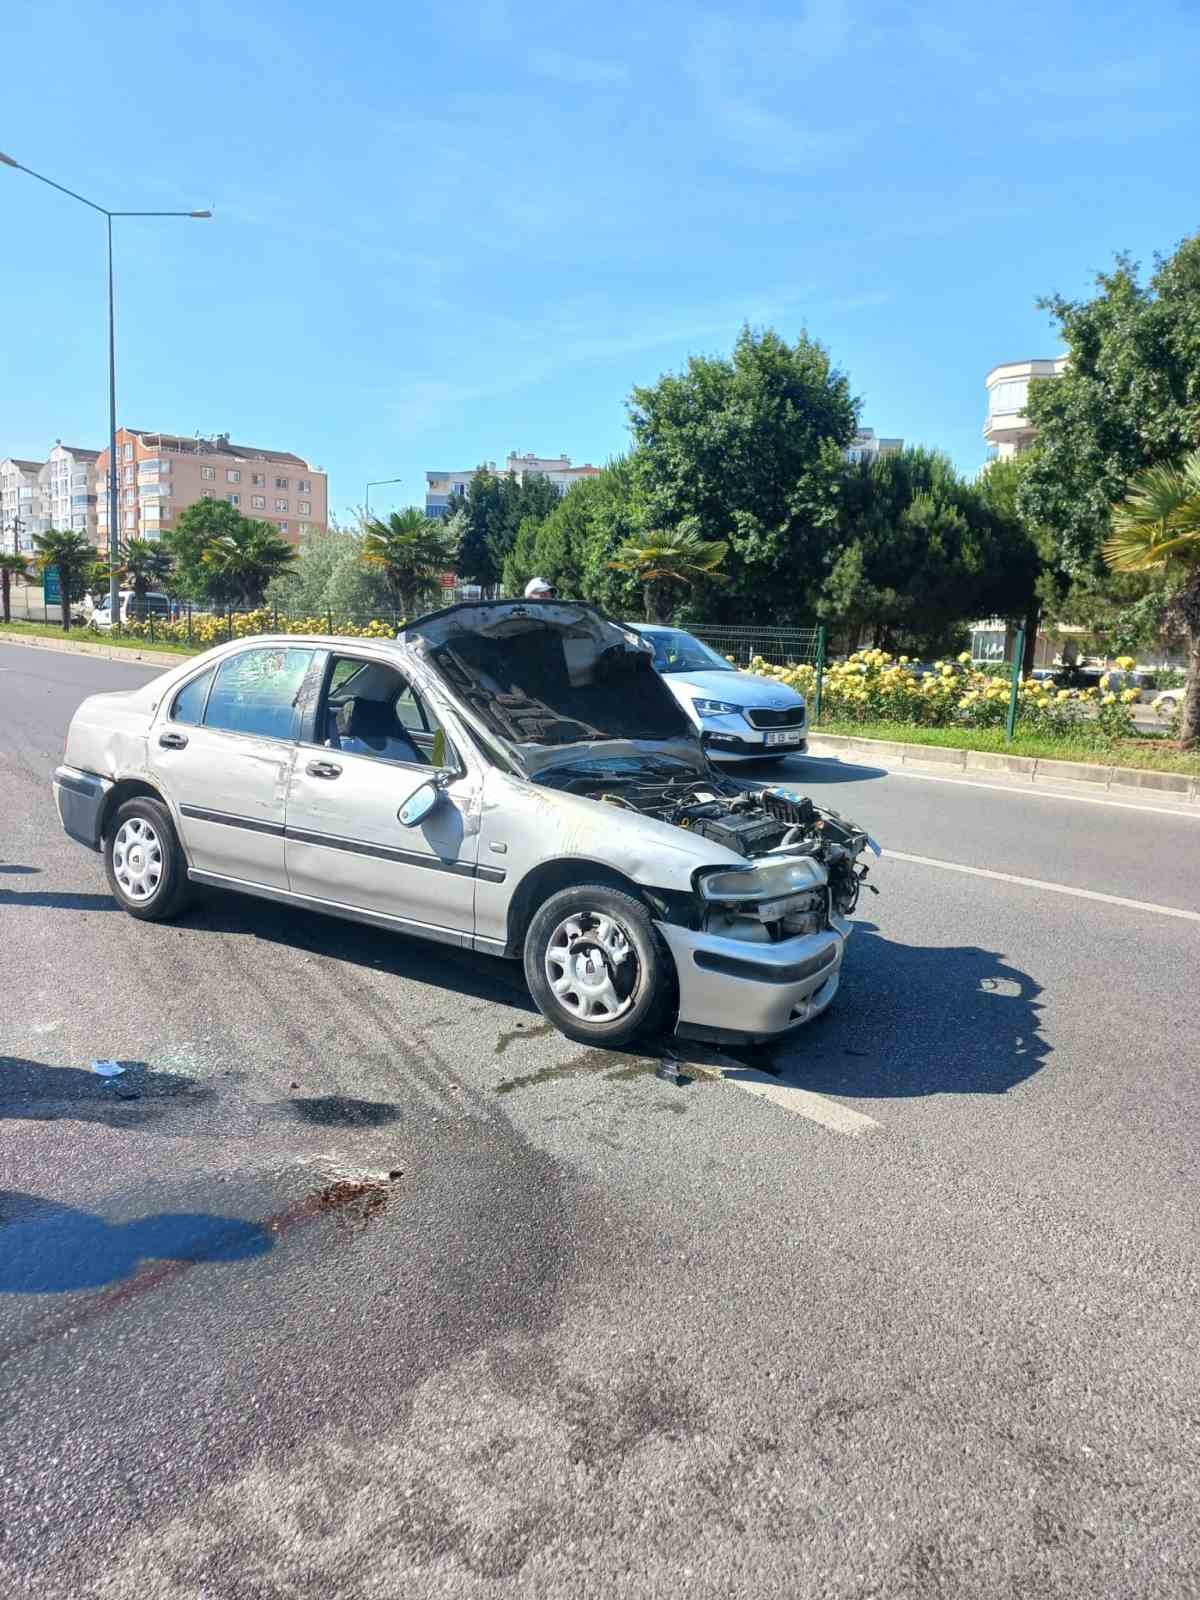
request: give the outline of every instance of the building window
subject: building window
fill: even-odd
[[[131,484],[134,480],[134,469],[130,466],[124,467],[123,480],[125,484]]]
[[[466,484],[462,482],[455,482],[453,485],[453,491],[462,496],[466,491]]]
[[[282,521],[278,524],[280,533],[286,535],[289,530],[288,521]]]
[[[240,506],[240,495],[237,493],[230,493],[227,497],[229,504],[233,506]]]
[[[216,473],[215,468],[211,467],[201,467],[201,475],[202,479],[209,480],[215,479]]]
[[[239,483],[241,480],[241,473],[239,469],[227,469],[226,474],[226,478],[228,483]]]
[[[289,509],[289,502],[285,499],[276,499],[274,503],[274,508],[276,513],[287,513]]]
[[[274,482],[275,489],[287,490],[289,486],[289,479],[285,477],[281,478],[277,477]]]
[[[123,446],[123,459],[129,461],[133,459],[134,450],[132,442],[125,442]]]
[[[265,509],[265,496],[261,495],[252,495],[252,508],[260,510]]]
[[[297,489],[299,493],[306,494],[311,492],[311,480],[303,479],[297,479]]]
[[[255,487],[265,487],[265,475],[261,473],[254,473],[252,476],[252,482]]]
[[[125,517],[125,527],[126,531],[133,531],[136,526],[136,515],[133,513],[127,513]]]
[[[298,502],[298,512],[303,516],[311,515],[311,502],[302,500]]]
[[[213,497],[213,492],[209,490],[203,490],[201,493],[201,498],[211,500]]]
[[[124,503],[127,505],[133,504],[136,498],[135,491],[132,489],[126,489],[124,492]]]
[[[297,526],[297,532],[302,536],[311,532],[313,525],[308,522],[300,521]]]

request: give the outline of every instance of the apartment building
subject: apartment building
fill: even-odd
[[[33,550],[32,538],[40,511],[39,475],[44,463],[9,457],[0,462],[0,549],[8,553],[31,554]]]
[[[41,533],[51,528],[85,533],[94,543],[97,536],[97,511],[96,466],[100,451],[67,446],[58,441],[39,472],[39,508],[34,531]]]
[[[573,484],[585,478],[599,476],[601,469],[590,463],[574,466],[566,455],[545,459],[531,453],[510,452],[502,469],[493,460],[481,465],[493,473],[511,474],[521,483],[528,476],[545,476],[556,486],[560,494],[565,494]],[[425,508],[429,517],[445,517],[450,494],[465,494],[480,467],[456,471],[433,471],[425,473],[427,484]]]
[[[1052,359],[1035,359],[1004,363],[992,368],[985,378],[988,397],[988,410],[983,432],[989,448],[989,460],[1010,458],[1023,452],[1033,441],[1035,431],[1025,415],[1030,383],[1033,379],[1058,377],[1065,369],[1066,356]]]
[[[849,464],[872,463],[884,456],[896,454],[903,450],[904,442],[902,438],[879,438],[871,428],[860,428],[843,454]]]
[[[117,433],[119,537],[153,540],[170,530],[181,512],[202,499],[223,499],[249,518],[272,523],[283,537],[296,544],[307,534],[328,527],[328,487],[326,474],[298,455],[235,443],[225,434],[207,438],[121,428]],[[104,450],[97,461],[98,543],[107,545],[109,451]]]

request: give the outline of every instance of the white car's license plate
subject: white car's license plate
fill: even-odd
[[[766,737],[766,743],[773,746],[797,744],[801,742],[801,733],[788,731],[790,732],[767,732]]]

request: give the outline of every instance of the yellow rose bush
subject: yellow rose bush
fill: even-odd
[[[898,660],[880,649],[862,650],[826,667],[822,692],[822,716],[834,721],[867,724],[881,722],[945,728],[1002,728],[1006,722],[1011,683],[972,666],[969,656],[937,662],[921,676],[902,658]],[[1136,734],[1131,707],[1139,697],[1137,691],[1111,692],[1057,688],[1049,683],[1027,677],[1018,685],[1018,726],[1021,731],[1056,737],[1071,734],[1077,739],[1115,740]],[[756,657],[748,670],[794,688],[811,702],[815,694],[815,669],[812,665],[774,666]]]
[[[216,614],[192,615],[190,629],[186,617],[171,622],[151,621],[129,622],[122,627],[122,636],[165,642],[190,642],[199,649],[222,643],[231,637],[229,623],[225,616]],[[330,631],[328,616],[288,617],[276,616],[272,609],[264,607],[254,611],[233,615],[232,637],[236,639],[262,634],[282,633],[301,635],[327,635]],[[380,619],[373,619],[364,623],[335,622],[332,631],[335,636],[392,639],[403,625]]]

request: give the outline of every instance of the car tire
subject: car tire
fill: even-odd
[[[187,901],[190,888],[185,860],[167,806],[161,801],[139,795],[121,805],[113,817],[104,842],[104,861],[110,889],[119,906],[138,920],[165,921],[177,915]]]
[[[542,1015],[570,1040],[599,1047],[618,1048],[661,1024],[675,985],[671,959],[644,904],[632,895],[600,883],[569,887],[550,897],[533,916],[524,940],[524,967],[528,985]]]

